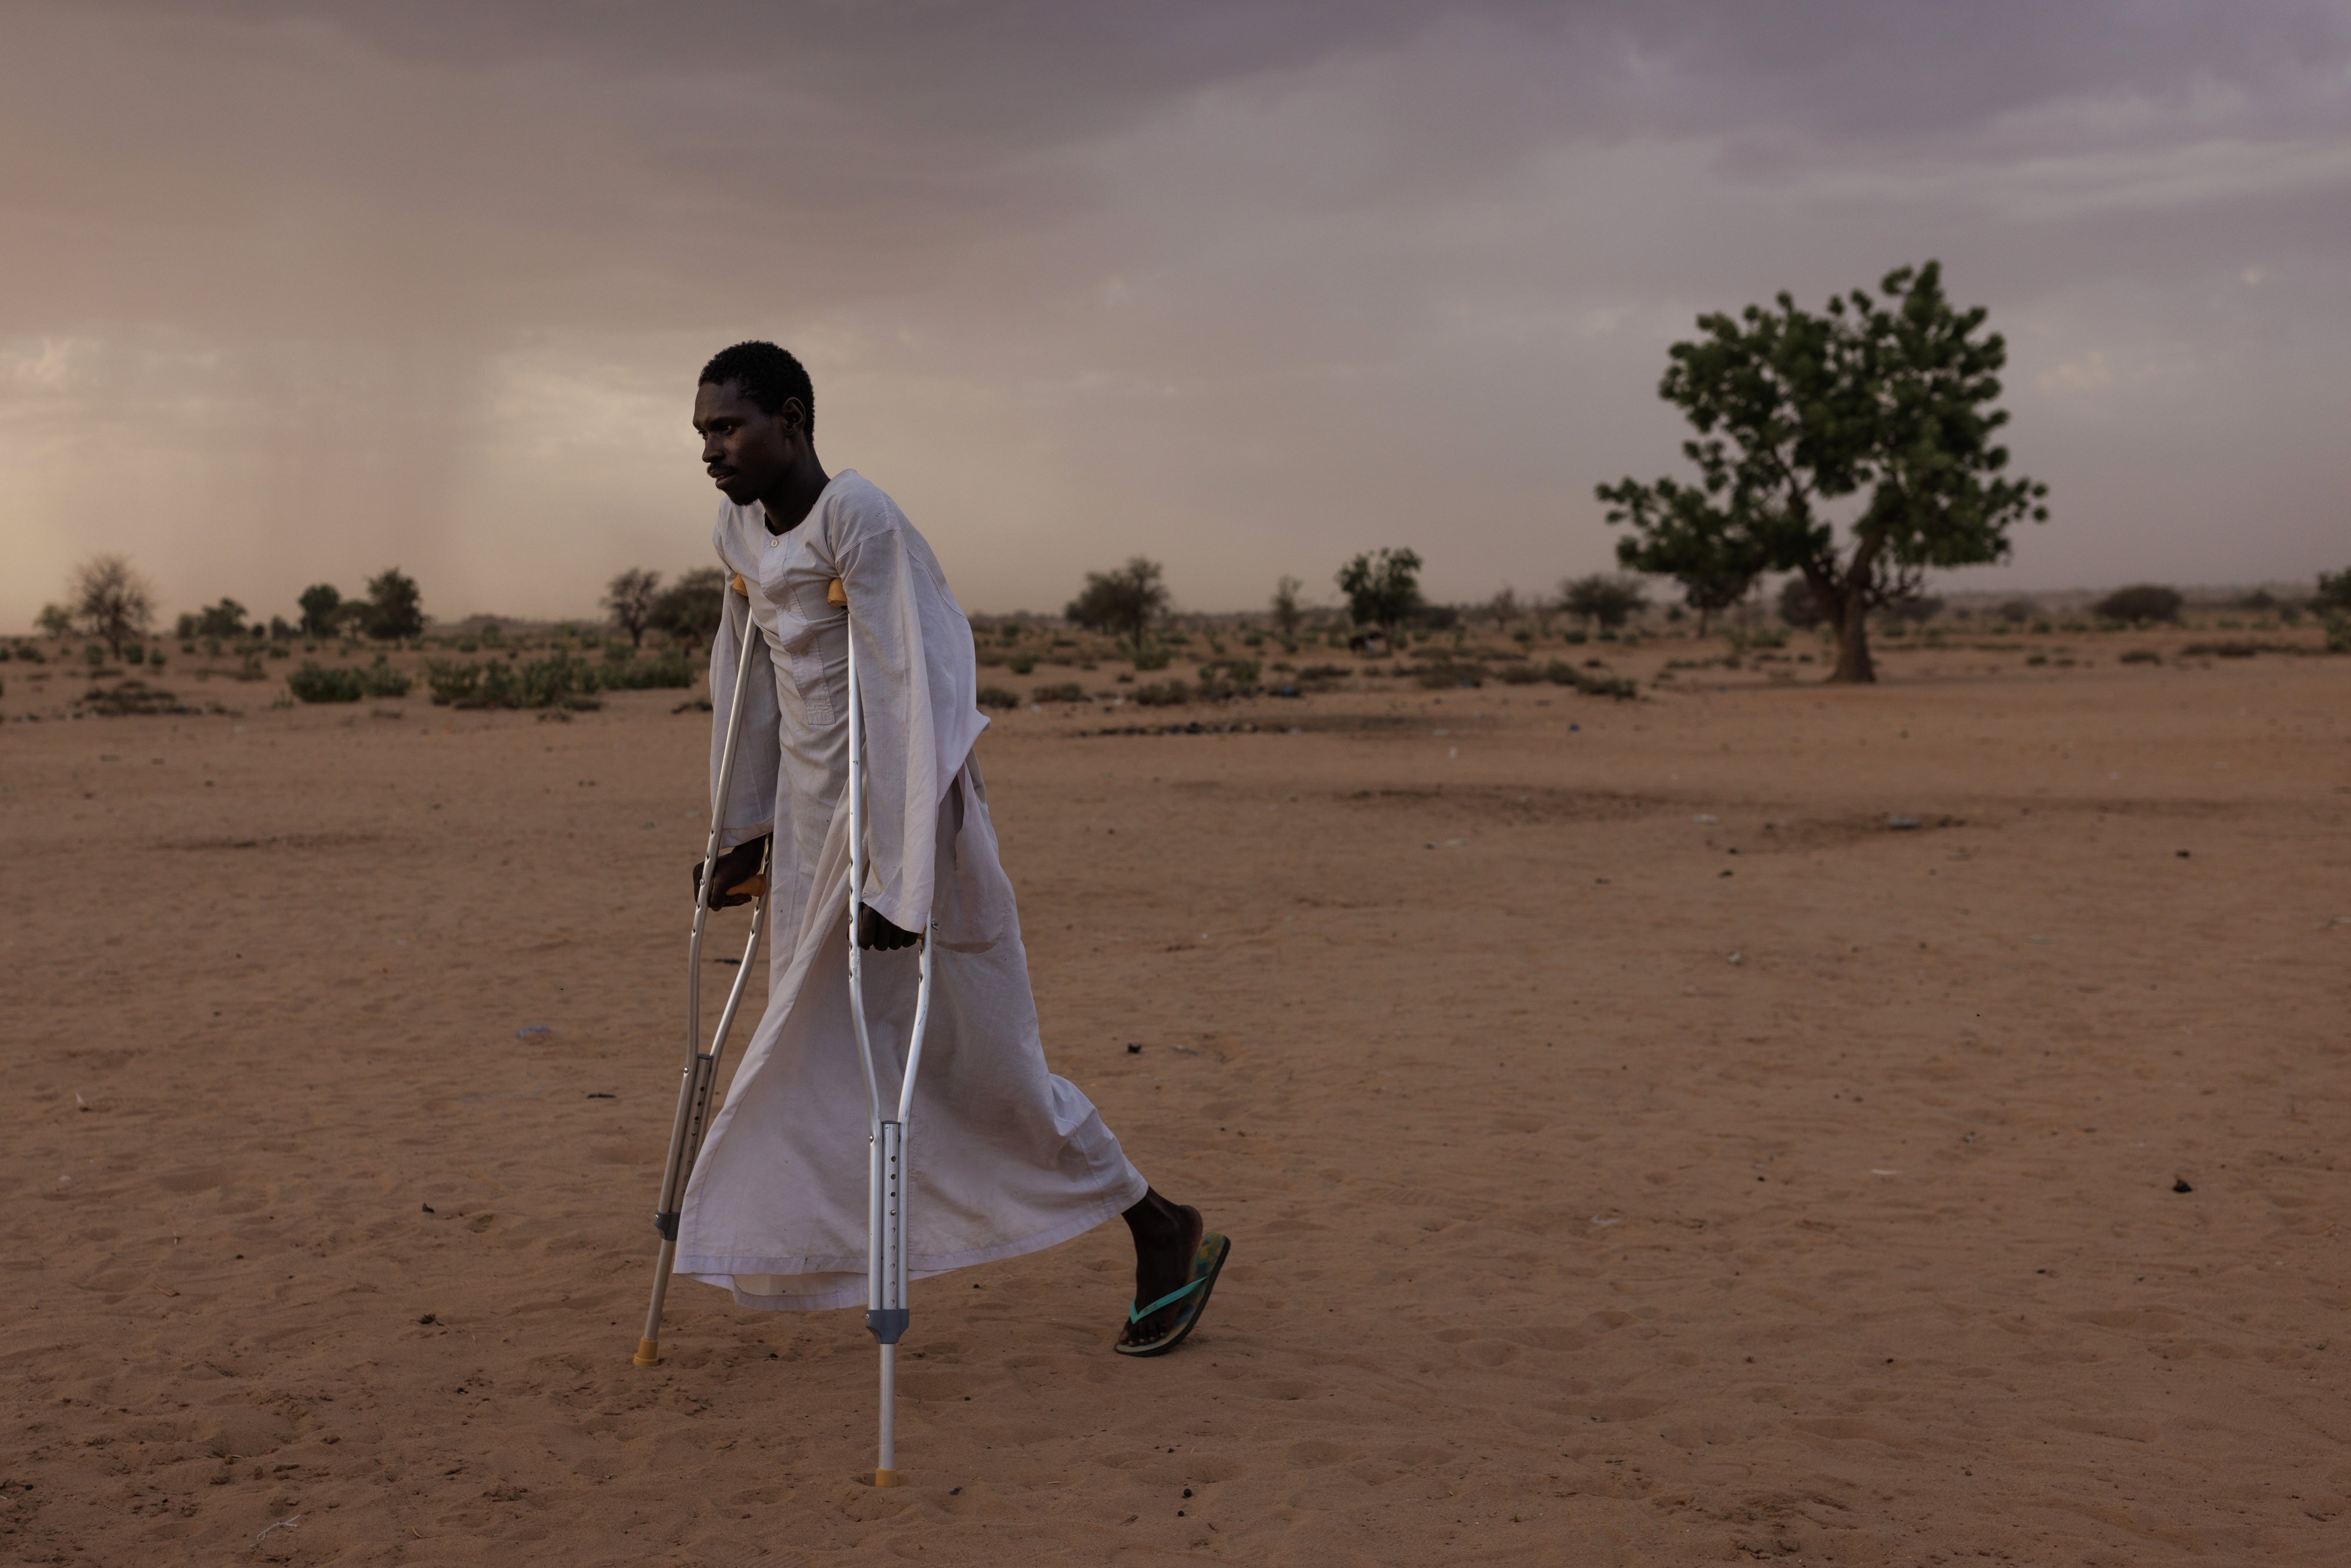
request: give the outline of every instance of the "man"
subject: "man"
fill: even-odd
[[[702,370],[693,418],[707,470],[725,497],[713,540],[758,632],[746,647],[730,612],[713,646],[713,789],[739,658],[755,662],[731,797],[723,806],[716,905],[746,902],[726,893],[768,867],[771,998],[698,1158],[684,1204],[675,1271],[728,1289],[747,1307],[809,1310],[864,1304],[867,1234],[866,1097],[850,1011],[843,893],[848,878],[846,669],[849,638],[856,636],[866,740],[868,883],[860,893],[859,946],[898,956],[864,962],[868,1021],[903,1053],[916,993],[915,944],[933,943],[934,996],[910,1124],[918,1129],[907,1250],[915,1278],[1046,1248],[1123,1213],[1136,1246],[1136,1295],[1115,1348],[1127,1355],[1164,1354],[1196,1325],[1230,1247],[1191,1209],[1150,1190],[1082,1092],[1046,1070],[1015,909],[971,747],[980,730],[972,633],[933,552],[888,497],[852,470],[828,476],[812,445],[812,386],[797,358],[770,343],[745,342],[721,351]],[[848,611],[827,601],[833,579],[844,582]]]

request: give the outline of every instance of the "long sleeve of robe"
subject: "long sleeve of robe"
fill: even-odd
[[[751,691],[721,836],[727,846],[774,831],[769,883],[769,1001],[706,1139],[684,1199],[676,1269],[762,1309],[862,1305],[865,1294],[868,1107],[851,1014],[847,978],[847,639],[855,635],[866,733],[868,904],[900,928],[920,930],[935,919],[932,1009],[909,1126],[913,1172],[908,1260],[917,1277],[1041,1249],[1081,1233],[1139,1200],[1146,1186],[1084,1094],[1046,1069],[1011,887],[1001,864],[972,745],[981,729],[970,628],[927,545],[881,490],[844,470],[795,529],[771,537],[758,507],[723,506],[713,539],[722,562],[747,586],[751,634],[738,635],[739,598],[713,647],[713,804],[727,712],[741,660],[752,660]],[[912,949],[863,955],[866,1014],[874,1039],[901,1068],[916,992],[916,956]],[[852,612],[825,601],[833,577],[843,579]]]

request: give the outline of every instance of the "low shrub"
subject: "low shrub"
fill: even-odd
[[[346,668],[330,668],[319,665],[314,661],[307,660],[287,677],[288,691],[297,701],[307,704],[357,703],[367,695],[359,671]]]
[[[1167,668],[1173,658],[1173,649],[1165,643],[1145,643],[1134,651],[1131,656],[1134,668],[1139,672],[1155,672]]]
[[[121,681],[111,688],[92,685],[79,703],[93,713],[110,716],[174,713],[186,711],[171,691],[146,685],[144,682],[135,678]]]
[[[592,671],[592,690],[623,690],[676,689],[693,686],[697,676],[694,664],[681,652],[672,648],[649,660],[631,657],[624,649],[620,659],[612,660],[609,649],[607,663]]]
[[[1006,666],[1011,674],[1024,676],[1033,672],[1039,661],[1036,652],[1023,648],[1010,654],[1006,661]]]
[[[1136,704],[1147,706],[1181,706],[1190,702],[1192,695],[1191,689],[1181,680],[1140,685],[1129,696]]]
[[[501,658],[484,663],[431,660],[425,666],[425,680],[434,704],[462,708],[560,708],[588,712],[602,706],[593,694],[603,691],[689,688],[696,682],[695,667],[684,653],[673,648],[652,658],[596,663],[559,652],[517,666]]]
[[[998,686],[987,685],[979,688],[976,700],[980,707],[1011,709],[1022,705],[1018,694]]]
[[[1040,703],[1079,703],[1091,701],[1080,685],[1071,682],[1038,686],[1032,693],[1032,700]]]
[[[1553,660],[1546,666],[1542,675],[1552,684],[1568,686],[1586,695],[1605,695],[1620,701],[1628,700],[1637,695],[1637,686],[1629,679],[1589,673],[1562,661]]]
[[[1424,689],[1447,689],[1481,686],[1484,674],[1480,667],[1472,664],[1441,661],[1412,668],[1409,672]]]
[[[2160,664],[2162,661],[2158,652],[2147,649],[2132,649],[2120,653],[2118,662],[2124,664]]]

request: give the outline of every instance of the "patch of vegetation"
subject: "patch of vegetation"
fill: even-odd
[[[1084,703],[1092,700],[1078,683],[1071,682],[1040,685],[1032,692],[1032,700],[1039,703]]]
[[[2134,649],[2126,651],[2120,655],[2118,662],[2126,664],[2159,664],[2163,662],[2158,653],[2149,649]]]
[[[1485,672],[1477,664],[1446,660],[1434,662],[1411,668],[1407,673],[1426,690],[1472,688],[1482,685]]]
[[[978,706],[984,708],[1013,709],[1022,706],[1019,694],[998,686],[987,685],[979,688],[976,699]]]
[[[2309,651],[2296,644],[2246,639],[2230,639],[2219,641],[2189,643],[2180,649],[2181,656],[2192,657],[2250,658],[2264,653],[2299,654]]]
[[[411,677],[391,666],[386,656],[380,653],[372,665],[361,668],[329,668],[308,660],[286,678],[289,692],[299,703],[356,703],[365,698],[395,697],[406,695],[413,685]]]
[[[486,664],[429,661],[425,676],[434,705],[468,708],[564,708],[588,712],[601,706],[592,694],[613,690],[680,689],[694,685],[695,668],[683,652],[672,648],[648,660],[624,657],[598,664],[559,653],[517,666],[498,658]]]
[[[1553,660],[1542,671],[1543,678],[1555,685],[1568,686],[1585,695],[1604,695],[1621,701],[1637,697],[1637,687],[1632,680],[1603,674],[1594,674],[1562,661]]]
[[[1146,706],[1182,706],[1191,701],[1192,691],[1186,684],[1179,679],[1166,682],[1144,684],[1128,695],[1134,703]]]
[[[166,689],[148,686],[142,680],[126,679],[110,687],[93,685],[78,702],[92,713],[109,716],[181,713],[196,711],[179,703],[174,694]]]
[[[2133,625],[2179,622],[2183,603],[2182,596],[2175,590],[2158,585],[2143,584],[2123,588],[2105,596],[2094,608],[2094,613],[2103,619]]]

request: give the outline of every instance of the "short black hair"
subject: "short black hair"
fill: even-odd
[[[778,413],[786,399],[798,399],[804,409],[804,431],[813,436],[813,394],[810,378],[800,361],[788,350],[764,340],[747,340],[731,345],[712,357],[700,372],[698,384],[735,383],[746,397],[769,416]]]

